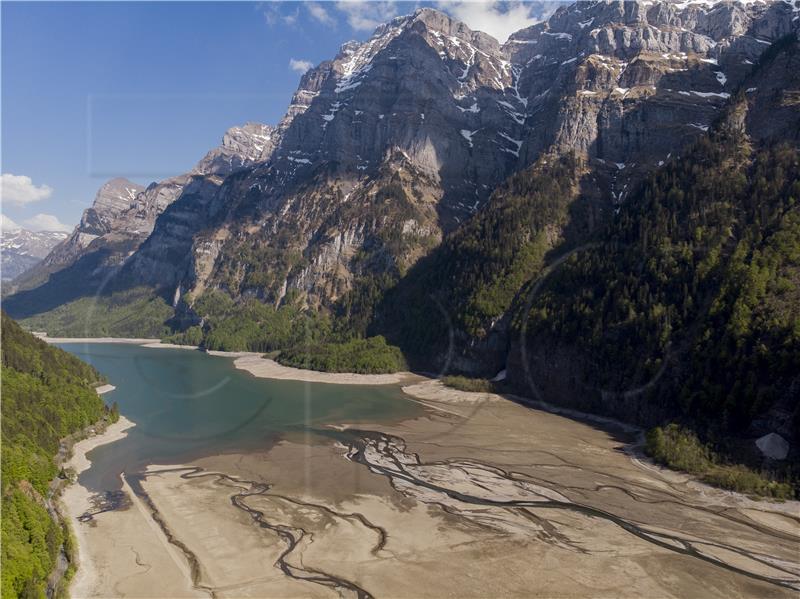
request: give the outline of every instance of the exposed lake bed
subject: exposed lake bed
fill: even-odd
[[[432,380],[408,386],[349,386],[257,379],[234,368],[231,359],[178,350],[87,346],[64,346],[94,364],[118,388],[106,399],[119,402],[122,413],[138,424],[121,441],[96,449],[80,482],[96,492],[121,488],[133,501],[125,509],[100,513],[89,522],[72,522],[94,574],[75,581],[74,596],[135,596],[303,597],[584,596],[679,597],[692,596],[747,597],[792,596],[800,586],[800,520],[796,503],[769,504],[703,488],[632,460],[624,450],[632,434],[528,408],[494,395],[453,391]]]

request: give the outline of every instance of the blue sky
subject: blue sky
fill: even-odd
[[[343,41],[367,38],[378,23],[431,2],[293,2],[271,3],[227,2],[2,2],[2,213],[6,219],[33,229],[71,228],[92,201],[98,187],[109,178],[120,175],[144,184],[184,172],[220,141],[226,128],[249,121],[276,123],[283,114],[305,66],[334,57]],[[518,29],[533,9],[516,2],[483,3],[450,1],[434,3],[475,27],[503,37],[511,22]]]

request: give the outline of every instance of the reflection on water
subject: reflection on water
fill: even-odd
[[[134,472],[151,463],[168,464],[217,453],[235,451],[266,450],[283,433],[331,423],[372,422],[408,417],[420,411],[418,405],[405,397],[397,386],[352,386],[259,379],[234,367],[232,359],[189,350],[150,348],[125,344],[98,344],[72,343],[59,346],[95,366],[117,389],[103,396],[108,403],[116,401],[122,413],[137,424],[126,438],[116,443],[98,448],[89,454],[93,466],[81,475],[81,483],[95,490],[120,488],[119,472]]]

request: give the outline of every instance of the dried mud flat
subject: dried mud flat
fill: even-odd
[[[404,389],[430,408],[425,417],[389,426],[328,429],[292,436],[265,453],[209,457],[191,464],[154,466],[127,481],[133,504],[125,511],[100,513],[80,538],[99,573],[90,591],[75,596],[357,597],[793,597],[800,588],[800,517],[797,503],[771,504],[709,489],[631,459],[624,449],[631,438],[543,411],[526,408],[496,396],[449,391],[436,382],[424,382]]]

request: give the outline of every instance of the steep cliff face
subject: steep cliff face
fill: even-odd
[[[581,165],[572,182],[592,202],[591,221],[605,220],[646,177],[705,134],[771,44],[798,28],[797,7],[791,3],[666,3],[609,1],[578,3],[560,8],[546,21],[516,33],[503,45],[436,10],[422,9],[381,26],[366,43],[347,42],[336,57],[305,73],[284,117],[276,127],[250,124],[228,131],[220,148],[211,151],[190,173],[148,187],[103,223],[89,213],[72,237],[46,260],[52,272],[84,260],[83,270],[96,285],[112,278],[114,287],[146,286],[157,290],[191,321],[203,319],[192,311],[193,302],[208,290],[221,289],[235,298],[254,297],[277,306],[290,299],[306,306],[344,314],[364,328],[378,300],[449,234],[505,196],[501,184],[512,176],[569,152]],[[747,92],[760,104],[745,117],[753,123],[751,135],[778,133],[795,115],[792,93],[776,101],[777,82]],[[467,337],[502,323],[502,312],[485,313]],[[552,247],[563,238],[564,219],[547,225],[547,241]],[[768,101],[780,116],[780,125],[763,122]],[[59,304],[70,298],[46,291]]]
[[[226,176],[270,155],[276,138],[272,127],[250,123],[242,127],[234,127],[226,132],[222,145],[209,152],[190,172],[144,187],[123,178],[111,179],[100,188],[91,207],[85,210],[80,222],[69,236],[55,247],[43,260],[13,283],[14,290],[22,293],[8,298],[8,309],[21,316],[31,315],[54,307],[87,294],[95,294],[105,287],[113,288],[117,285],[116,274],[119,268],[151,234],[159,216],[179,197],[198,198],[210,197]]]
[[[270,159],[229,179],[213,196],[201,201],[187,197],[160,219],[151,238],[127,266],[132,279],[196,297],[209,288],[221,288],[236,296],[255,296],[274,304],[299,294],[306,305],[332,307],[388,273],[384,286],[392,284],[443,236],[483,208],[493,190],[511,174],[537,161],[543,153],[572,151],[585,160],[610,207],[620,202],[641,179],[705,132],[764,50],[795,26],[793,7],[787,3],[714,5],[619,2],[583,2],[557,10],[548,21],[514,34],[504,46],[435,10],[424,9],[381,26],[367,42],[345,44],[337,56],[306,73],[276,134],[280,138]],[[396,200],[374,200],[386,186],[401,192]],[[165,252],[174,259],[175,269],[159,259]]]
[[[520,149],[529,162],[550,146],[560,152],[574,150],[595,160],[594,168],[607,170],[612,180],[608,190],[611,200],[619,203],[642,176],[669,159],[707,130],[723,106],[769,45],[796,29],[791,5],[783,3],[666,3],[620,2],[581,2],[556,12],[548,21],[514,34],[505,46],[513,62],[522,65],[519,88],[528,101],[527,135]]]
[[[273,126],[257,123],[247,123],[241,127],[232,127],[223,136],[222,144],[209,152],[193,169],[192,174],[203,175],[212,174],[224,176],[251,164],[269,159],[280,137]]]
[[[153,235],[132,260],[129,269],[135,279],[199,294],[210,287],[220,287],[236,295],[254,294],[266,301],[280,302],[289,290],[303,295],[309,305],[331,305],[348,293],[361,274],[387,273],[396,279],[417,259],[437,243],[441,235],[480,208],[493,188],[513,170],[518,151],[505,152],[472,137],[482,129],[507,129],[509,139],[518,133],[505,125],[522,126],[507,115],[502,105],[515,97],[512,70],[497,41],[433,10],[423,10],[380,27],[367,43],[346,43],[338,56],[305,74],[285,119],[278,126],[281,140],[269,162],[229,179],[216,196],[200,206],[182,201],[161,218]],[[180,257],[174,270],[157,267],[162,253]],[[485,112],[475,107],[475,97],[506,98],[488,103]]]

